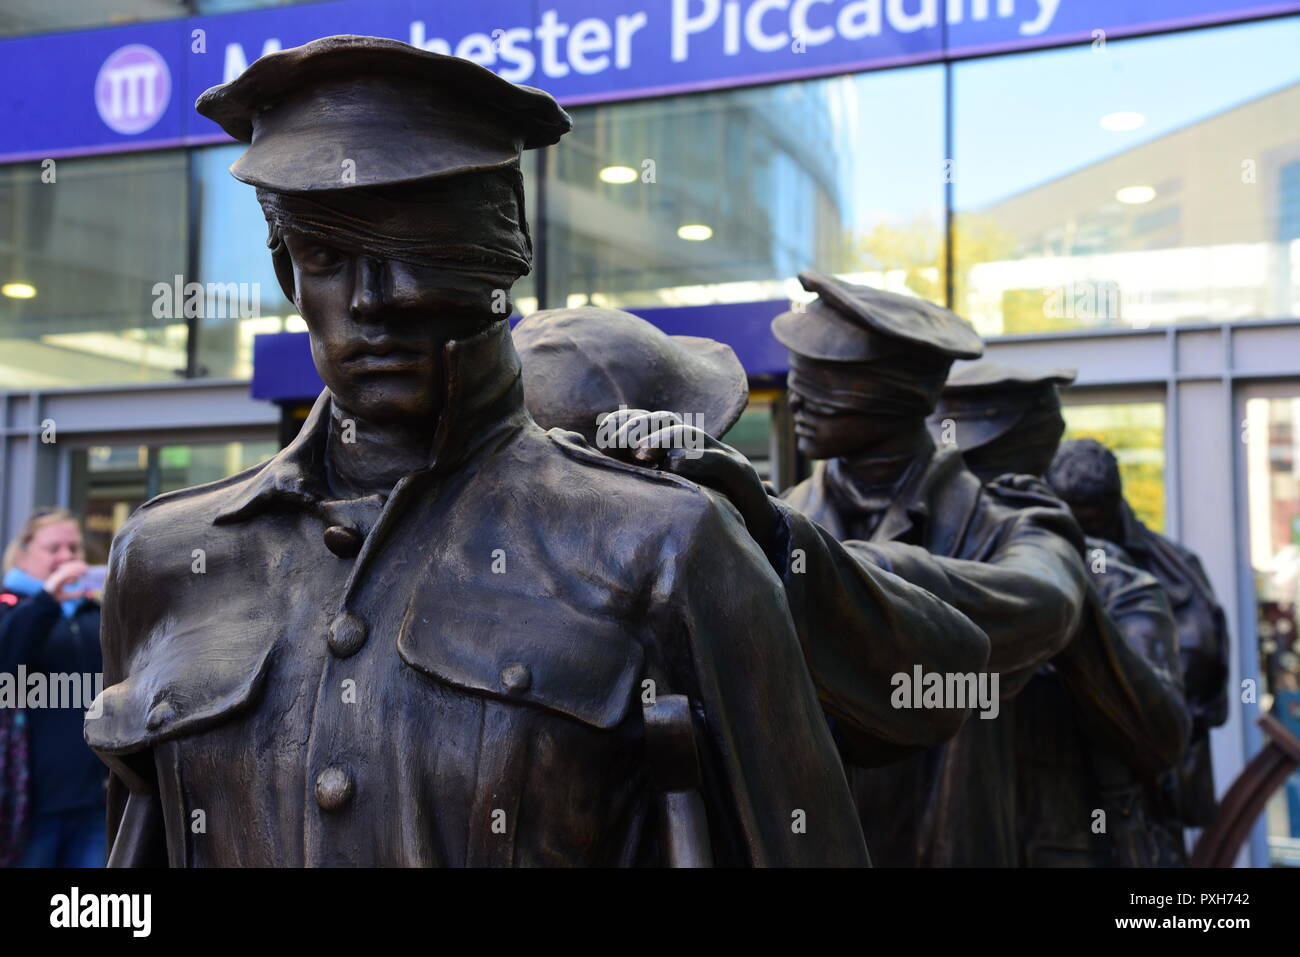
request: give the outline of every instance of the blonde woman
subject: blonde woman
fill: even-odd
[[[25,524],[5,551],[3,584],[0,588],[0,677],[10,688],[33,687],[33,676],[43,675],[48,697],[42,701],[28,697],[22,717],[27,730],[27,789],[25,838],[17,852],[18,867],[97,867],[105,863],[105,768],[84,742],[83,725],[90,702],[54,696],[54,688],[101,688],[102,663],[99,637],[100,611],[97,603],[77,589],[78,580],[86,573],[80,527],[74,514],[62,509],[40,509]],[[0,720],[17,720],[10,701],[0,698]],[[11,795],[3,795],[6,808],[22,807]],[[76,674],[75,684],[53,678]],[[20,775],[5,773],[10,788]]]

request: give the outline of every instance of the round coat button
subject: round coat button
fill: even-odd
[[[530,688],[532,680],[531,671],[527,665],[520,663],[513,663],[504,667],[500,674],[501,683],[506,692],[510,694],[522,694]]]
[[[332,525],[324,530],[324,541],[327,547],[332,553],[341,558],[349,558],[355,556],[360,550],[363,540],[361,533],[356,529],[341,525]]]
[[[364,620],[349,612],[344,612],[337,617],[331,625],[327,643],[332,654],[339,658],[346,658],[356,653],[364,644],[367,639],[368,628]]]
[[[348,804],[354,794],[354,783],[351,775],[341,768],[331,767],[321,772],[317,778],[315,791],[319,806],[325,811],[337,811]]]

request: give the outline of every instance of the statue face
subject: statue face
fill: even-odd
[[[845,363],[829,363],[801,359],[793,361],[788,378],[789,399],[798,450],[811,459],[829,459],[853,454],[908,427],[909,420],[900,419],[895,410],[863,388],[870,380],[869,373],[861,366]]]
[[[434,267],[417,266],[328,245],[317,239],[288,231],[283,238],[293,267],[295,302],[310,331],[314,365],[342,408],[366,420],[417,425],[426,424],[440,413],[446,387],[442,348],[450,340],[470,337],[482,331],[488,322],[499,321],[502,292],[486,282]]]

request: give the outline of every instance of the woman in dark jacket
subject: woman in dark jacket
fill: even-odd
[[[82,559],[82,536],[75,516],[63,509],[44,509],[32,516],[6,551],[0,615],[0,678],[10,689],[0,696],[0,707],[25,707],[29,762],[28,827],[18,867],[103,867],[106,850],[105,768],[85,743],[82,728],[93,698],[102,687],[99,604],[73,587],[88,569]],[[44,683],[44,700],[35,697],[35,689]]]

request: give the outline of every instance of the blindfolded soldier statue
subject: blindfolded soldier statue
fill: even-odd
[[[971,715],[954,737],[927,748],[844,748],[844,754],[873,861],[888,866],[1015,866],[1020,860],[1015,801],[1015,744],[1012,722],[999,719],[1001,701],[1015,697],[1036,671],[1070,642],[1078,625],[1086,590],[1082,535],[1066,507],[1037,480],[1021,476],[984,485],[965,468],[956,447],[936,448],[925,427],[954,359],[980,356],[983,345],[971,327],[953,313],[917,299],[804,272],[799,279],[818,299],[772,320],[773,334],[790,351],[789,397],[800,451],[819,462],[810,478],[787,492],[782,503],[751,491],[758,481],[746,459],[709,436],[708,454],[695,462],[672,451],[658,455],[663,468],[722,489],[746,518],[747,527],[772,557],[790,529],[809,526],[834,539],[862,566],[888,571],[953,606],[988,634],[989,659],[981,674],[925,674],[928,663],[953,655],[927,643],[898,642],[897,653],[912,656],[913,694],[899,684],[895,707],[923,707],[960,694],[980,698],[980,716]],[[860,604],[843,590],[861,574],[829,560],[819,567],[836,573],[785,577],[792,610]],[[645,440],[637,454],[651,460],[662,440],[658,432]],[[936,679],[953,691],[922,698],[919,684],[934,690]],[[846,628],[849,643],[863,637]]]
[[[899,708],[895,700],[898,674],[910,675],[918,664],[928,673],[973,673],[986,668],[988,639],[970,619],[934,595],[858,557],[797,511],[775,504],[745,457],[718,441],[739,418],[748,397],[745,371],[728,346],[700,337],[667,335],[639,317],[618,310],[581,307],[536,312],[515,326],[514,339],[522,360],[526,404],[538,424],[577,431],[589,444],[614,457],[641,462],[647,452],[664,468],[722,492],[741,510],[747,529],[762,545],[783,584],[810,675],[846,757],[858,764],[873,765],[947,741],[970,714],[975,701],[941,702],[930,708]],[[660,447],[647,445],[655,436],[664,440]]]
[[[1089,585],[1077,635],[1049,664],[1039,669],[1014,702],[1017,776],[1017,814],[1023,863],[1027,866],[1169,866],[1181,863],[1181,828],[1174,835],[1163,821],[1167,771],[1178,763],[1189,738],[1190,722],[1185,706],[1174,620],[1162,587],[1113,544],[1088,538]],[[1041,477],[1051,463],[1065,429],[1059,389],[1076,378],[1072,370],[1035,371],[979,361],[952,370],[930,422],[932,433],[957,445],[970,471],[987,484],[1009,473]]]
[[[1191,736],[1160,817],[1167,832],[1176,833],[1182,826],[1207,828],[1217,815],[1209,732],[1227,720],[1228,649],[1229,639],[1226,618],[1198,557],[1185,547],[1143,525],[1124,498],[1118,462],[1108,448],[1089,438],[1064,442],[1046,474],[1050,485],[1069,505],[1086,532],[1121,549],[1133,564],[1155,577],[1166,592],[1175,618],[1185,701],[1192,720]],[[1186,862],[1180,834],[1172,846],[1179,863]]]
[[[113,865],[455,865],[864,864],[868,860],[850,794],[803,658],[782,585],[734,509],[720,496],[675,476],[614,461],[560,431],[544,432],[527,416],[508,322],[510,285],[531,266],[518,154],[557,142],[571,121],[547,94],[508,83],[480,66],[387,40],[337,36],[260,58],[236,80],[203,94],[197,109],[249,146],[231,173],[259,190],[278,279],[309,327],[314,361],[326,386],[296,440],[270,461],[232,478],[155,498],[136,512],[114,540],[104,614],[105,691],[86,738],[109,765]]]

